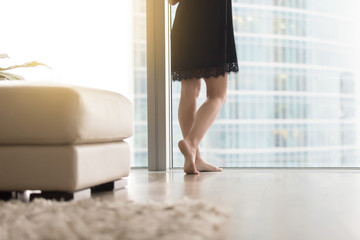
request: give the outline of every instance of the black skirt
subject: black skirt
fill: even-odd
[[[196,78],[205,78],[216,77],[222,75],[224,76],[226,72],[238,72],[238,67],[233,26],[231,0],[180,0],[176,13],[173,26],[171,32],[171,50],[172,80],[178,80]]]

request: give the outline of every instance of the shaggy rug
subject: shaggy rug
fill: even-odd
[[[191,239],[198,240],[219,238],[223,231],[230,212],[228,208],[220,208],[203,201],[185,199],[172,203],[158,203],[154,202],[144,203],[137,203],[115,199],[104,200],[91,198],[78,201],[62,202],[40,199],[36,199],[30,203],[26,203],[16,200],[5,202],[0,200],[0,239],[5,240],[59,239],[63,240],[76,239],[93,239],[100,240],[127,239],[136,240],[140,239],[179,240]]]

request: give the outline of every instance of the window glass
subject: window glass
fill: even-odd
[[[359,79],[359,51],[357,42],[360,28],[355,6],[359,6],[358,0],[352,0],[346,4],[336,0],[321,2],[310,0],[301,1],[293,0],[233,0],[233,21],[240,72],[236,74],[230,74],[227,100],[215,122],[200,144],[200,151],[208,162],[221,167],[360,167],[360,161],[358,157],[359,128],[357,119],[359,115],[357,97],[360,88],[355,84]],[[177,112],[180,95],[180,83],[176,82],[173,85],[173,140],[176,144],[182,137],[177,118]],[[183,167],[183,157],[174,143],[173,167]],[[199,107],[205,99],[205,85],[203,81],[201,96],[198,101]]]

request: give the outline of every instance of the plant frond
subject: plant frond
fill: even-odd
[[[50,67],[42,63],[41,63],[34,61],[32,62],[30,62],[19,65],[15,65],[5,68],[0,68],[0,71],[4,71],[13,69],[17,68],[28,67],[33,67],[40,66],[38,65],[44,66],[51,69]]]
[[[26,80],[23,77],[15,74],[11,73],[0,72],[0,80]]]

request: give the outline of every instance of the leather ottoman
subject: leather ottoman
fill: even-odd
[[[9,82],[1,81],[0,86],[0,198],[9,198],[28,190],[40,190],[41,193],[33,196],[52,198],[74,199],[78,196],[89,195],[91,190],[109,189],[126,185],[126,178],[130,171],[130,147],[124,140],[133,135],[132,103],[120,94],[109,91],[61,84],[17,82]]]

